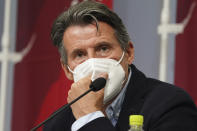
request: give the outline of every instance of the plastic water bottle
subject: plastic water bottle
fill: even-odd
[[[141,115],[130,115],[129,122],[130,120],[130,127],[129,131],[143,131],[143,116]]]

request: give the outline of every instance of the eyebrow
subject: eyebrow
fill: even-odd
[[[97,48],[101,46],[109,46],[110,44],[110,47],[113,43],[103,41],[103,42],[96,43],[94,49],[96,47]]]
[[[104,41],[102,41],[97,43],[92,47],[94,48],[98,48],[102,46],[108,46],[112,47],[112,43]],[[79,52],[83,52],[85,50],[84,46],[83,48],[74,48],[71,54],[71,56],[73,56],[77,53]]]

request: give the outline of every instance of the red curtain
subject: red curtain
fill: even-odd
[[[179,23],[183,21],[186,17],[188,14],[192,4],[193,2],[196,5],[193,11],[192,16],[189,22],[185,28],[184,33],[177,35],[176,40],[176,49],[175,74],[175,84],[185,89],[192,97],[196,102],[197,105],[197,23],[197,0],[178,0],[177,7],[177,22]]]
[[[29,130],[36,125],[45,119],[53,112],[60,107],[66,103],[67,92],[71,85],[71,81],[67,80],[61,68],[59,55],[56,48],[52,45],[52,41],[50,39],[50,33],[53,22],[55,19],[61,12],[69,7],[72,1],[73,0],[60,0],[56,1],[48,0],[19,0],[18,3],[18,9],[17,32],[16,50],[21,51],[28,43],[34,34],[36,38],[32,48],[26,57],[19,63],[15,65],[14,82],[13,102],[12,121],[12,131],[25,131]],[[97,0],[106,4],[112,9],[112,0]]]

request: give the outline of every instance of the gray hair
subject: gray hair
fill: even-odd
[[[85,1],[75,5],[69,8],[69,9],[58,16],[53,25],[51,33],[51,37],[55,46],[57,46],[63,62],[65,65],[67,62],[67,58],[66,51],[64,47],[62,42],[64,33],[67,28],[72,25],[86,25],[95,22],[98,30],[99,27],[98,22],[99,21],[105,22],[113,28],[115,32],[115,36],[119,43],[122,49],[125,50],[127,49],[129,45],[128,43],[130,40],[128,33],[122,21],[118,15],[112,11],[107,7],[105,5],[98,2],[89,1]]]

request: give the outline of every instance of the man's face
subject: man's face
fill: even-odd
[[[64,33],[63,37],[63,41],[64,47],[67,53],[67,63],[69,67],[73,70],[78,65],[90,58],[107,58],[114,59],[118,61],[122,55],[123,51],[120,46],[120,45],[115,36],[113,28],[107,24],[103,22],[99,22],[99,27],[98,31],[95,24],[83,25],[75,25],[68,27]],[[125,71],[126,75],[127,78],[128,76],[128,65],[131,64],[134,58],[134,51],[133,47],[131,43],[129,43],[129,47],[125,53],[125,55],[121,63],[122,66]],[[68,79],[73,80],[73,74],[68,70],[67,66],[66,66],[62,64],[65,72]]]

